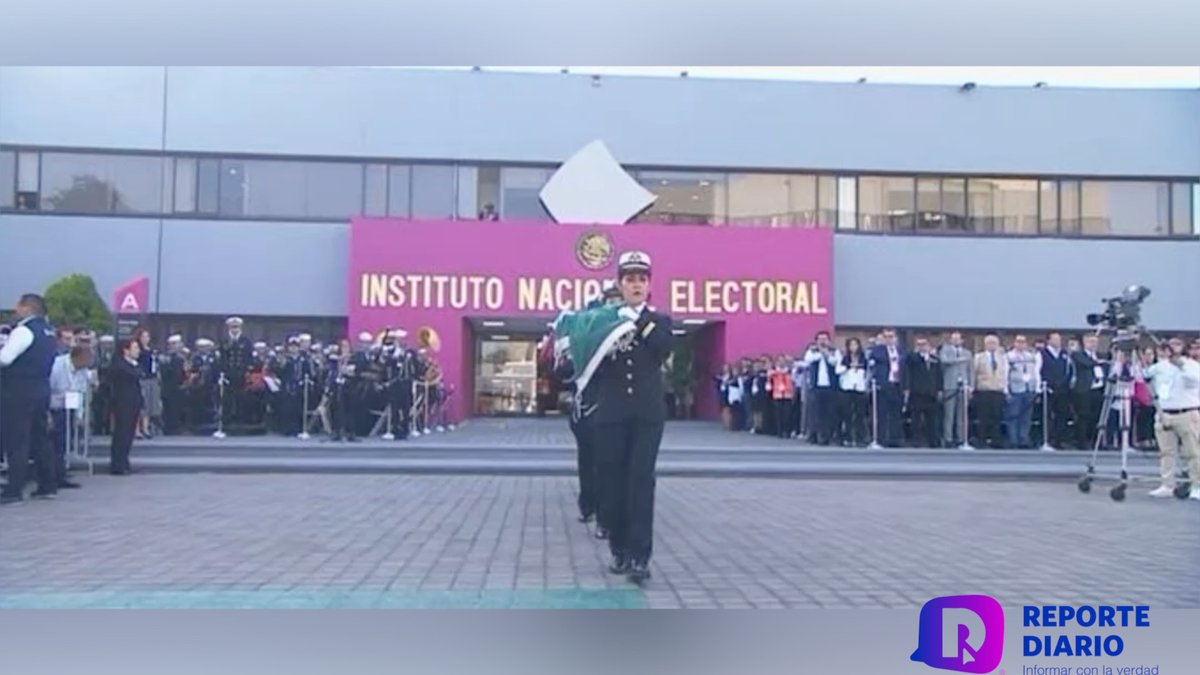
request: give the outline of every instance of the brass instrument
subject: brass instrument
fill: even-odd
[[[440,338],[436,331],[430,326],[424,326],[417,330],[417,338],[418,346],[432,352],[439,352],[441,345]]]

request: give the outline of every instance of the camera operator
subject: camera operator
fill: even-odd
[[[1200,501],[1200,362],[1185,355],[1185,342],[1176,336],[1168,341],[1169,355],[1148,368],[1145,374],[1152,386],[1158,409],[1155,429],[1160,455],[1160,474],[1163,484],[1149,494],[1155,497],[1171,497],[1176,485],[1176,453],[1187,463],[1192,484],[1189,499]]]
[[[1082,450],[1091,449],[1096,441],[1098,426],[1104,402],[1104,394],[1107,375],[1107,364],[1101,358],[1097,351],[1098,339],[1097,335],[1088,335],[1083,338],[1083,348],[1071,354],[1075,375],[1073,390],[1073,398],[1077,424],[1076,428],[1077,442]]]

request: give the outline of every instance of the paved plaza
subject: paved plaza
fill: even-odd
[[[1105,491],[1082,496],[1071,484],[663,478],[659,482],[654,576],[642,589],[605,573],[605,549],[575,517],[573,479],[511,476],[141,474],[126,478],[84,477],[85,487],[54,500],[0,509],[0,607],[415,607],[780,608],[916,607],[934,595],[983,592],[1007,602],[1135,602],[1161,607],[1200,607],[1200,503],[1151,500],[1139,489],[1124,503],[1110,502]]]

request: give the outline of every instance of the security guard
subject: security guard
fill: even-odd
[[[613,558],[608,570],[615,574],[626,574],[632,582],[639,583],[650,577],[654,506],[655,468],[666,416],[662,368],[673,347],[672,318],[647,306],[651,268],[650,256],[640,251],[630,251],[621,255],[618,262],[618,284],[623,300],[620,316],[635,323],[635,328],[602,363],[594,375],[599,403],[592,415],[602,483],[602,521],[609,529],[609,545]]]
[[[8,481],[0,495],[0,505],[23,502],[30,456],[35,462],[38,488],[33,494],[34,498],[54,498],[57,492],[58,480],[48,429],[50,394],[50,377],[58,346],[55,332],[44,317],[46,312],[44,300],[36,294],[22,295],[15,310],[19,321],[0,350],[0,404],[3,408],[3,423],[0,427],[0,442],[7,456],[9,476]]]

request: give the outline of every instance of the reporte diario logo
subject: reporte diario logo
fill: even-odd
[[[933,668],[957,672],[982,674],[991,673],[999,667],[1004,647],[1004,618],[1002,606],[993,597],[981,595],[962,595],[934,598],[922,607],[919,619],[918,647],[910,659],[924,663]]]

